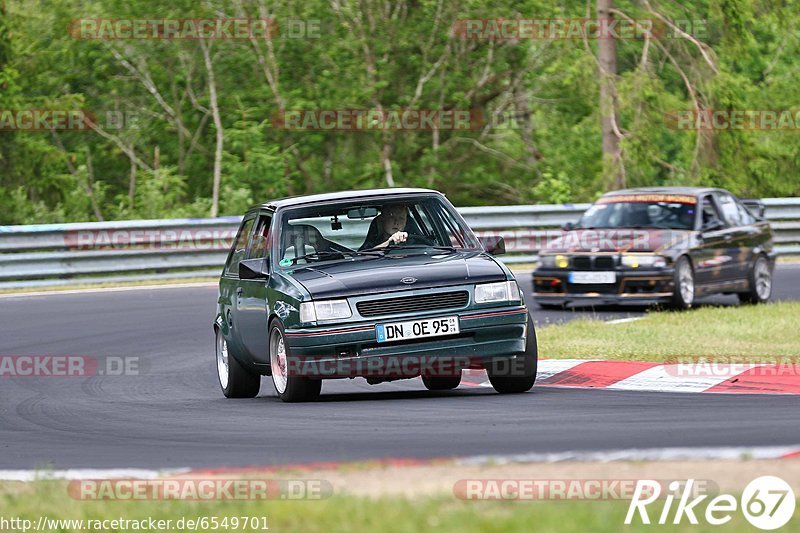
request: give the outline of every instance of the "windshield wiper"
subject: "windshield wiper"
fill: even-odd
[[[393,247],[393,249],[399,249],[422,248],[432,248],[438,250],[450,251],[454,251],[458,250],[456,247],[452,246],[439,245],[417,244],[409,244],[407,245],[401,244]]]
[[[359,251],[347,250],[349,251],[337,250],[322,250],[306,254],[292,259],[292,265],[295,265],[298,261],[308,259],[318,259],[323,260],[327,258],[336,257],[344,258],[350,256],[356,256],[360,255],[371,256],[377,256],[383,254],[369,253],[369,250]]]

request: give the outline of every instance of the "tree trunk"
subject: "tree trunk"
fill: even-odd
[[[134,209],[136,187],[137,167],[136,162],[134,158],[130,158],[130,166],[129,189],[128,193],[129,199],[129,208]],[[131,145],[131,153],[133,153],[133,145]]]
[[[599,65],[600,99],[599,105],[601,122],[603,162],[603,172],[615,189],[625,188],[625,179],[618,134],[618,119],[614,84],[617,71],[617,63],[616,40],[609,36],[602,36],[598,41],[598,59]],[[597,0],[597,16],[598,20],[613,19],[613,0]]]
[[[201,39],[200,43],[203,54],[208,76],[209,97],[212,116],[216,132],[216,143],[213,172],[212,201],[210,215],[213,219],[218,216],[221,173],[221,163],[224,137],[224,133],[219,110],[213,66],[207,43]]]

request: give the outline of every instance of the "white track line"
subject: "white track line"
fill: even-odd
[[[0,299],[58,295],[69,294],[82,294],[129,291],[143,290],[166,289],[201,287],[214,287],[219,284],[215,282],[197,282],[195,283],[188,283],[157,285],[144,285],[117,287],[61,290],[27,292],[23,293],[16,293],[0,294]]]
[[[646,318],[643,316],[639,317],[631,317],[625,318],[606,321],[605,320],[605,324],[611,325],[627,323],[637,321]]]
[[[729,460],[739,460],[750,459],[757,460],[780,459],[800,452],[800,444],[789,446],[722,447],[694,447],[623,449],[600,451],[571,451],[547,453],[536,452],[501,455],[484,455],[463,457],[455,460],[457,465],[497,465],[521,463],[551,463],[571,461],[578,462],[647,461]],[[152,479],[182,475],[192,475],[193,469],[181,468],[163,470],[131,469],[76,469],[47,471],[25,470],[0,470],[0,481],[18,481],[27,482],[39,480],[132,479]],[[243,473],[236,468],[236,476]]]
[[[132,468],[119,468],[115,469],[90,469],[46,470],[0,470],[0,480],[7,481],[22,481],[27,482],[39,480],[72,480],[95,479],[152,479],[189,473],[192,469],[186,468],[163,470],[136,469]]]
[[[603,451],[571,451],[552,453],[538,453],[534,452],[509,455],[487,455],[468,457],[457,460],[460,465],[504,464],[517,463],[544,462],[548,463],[569,461],[588,462],[634,461],[714,460],[765,459],[778,459],[800,451],[800,444],[791,446],[735,447],[716,447],[712,448],[696,447],[626,449]]]

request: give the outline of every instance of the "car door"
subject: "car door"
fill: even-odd
[[[239,340],[238,333],[238,326],[235,319],[237,300],[237,294],[239,290],[239,278],[238,274],[239,262],[246,257],[247,247],[256,218],[255,213],[245,215],[230,251],[220,281],[220,289],[218,303],[222,320],[221,328],[230,347],[237,355],[244,355],[245,351]]]
[[[240,344],[255,364],[265,364],[269,363],[267,321],[269,305],[268,292],[268,279],[239,279],[235,297],[234,320],[236,325],[235,333]],[[268,266],[272,249],[272,234],[271,227],[273,218],[271,213],[261,213],[258,217],[246,250],[245,259],[265,259]]]
[[[747,278],[753,259],[753,250],[756,244],[757,237],[760,232],[755,225],[755,220],[752,216],[737,199],[727,192],[717,193],[721,213],[726,222],[731,228],[731,237],[729,253],[733,258],[730,268],[730,279],[737,280],[743,280]]]
[[[733,259],[729,254],[729,248],[732,237],[731,229],[722,218],[714,194],[705,194],[700,199],[700,236],[701,242],[696,250],[692,255],[695,271],[695,277],[698,285],[708,287],[727,282],[729,278],[730,270],[725,268]]]

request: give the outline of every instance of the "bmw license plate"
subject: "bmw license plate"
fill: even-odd
[[[433,337],[456,334],[460,332],[458,317],[456,316],[446,317],[382,324],[375,325],[376,330],[377,342],[388,342],[405,340],[428,337]]]
[[[616,272],[605,272],[599,271],[597,272],[569,272],[568,279],[569,283],[576,284],[612,284],[616,282]]]

